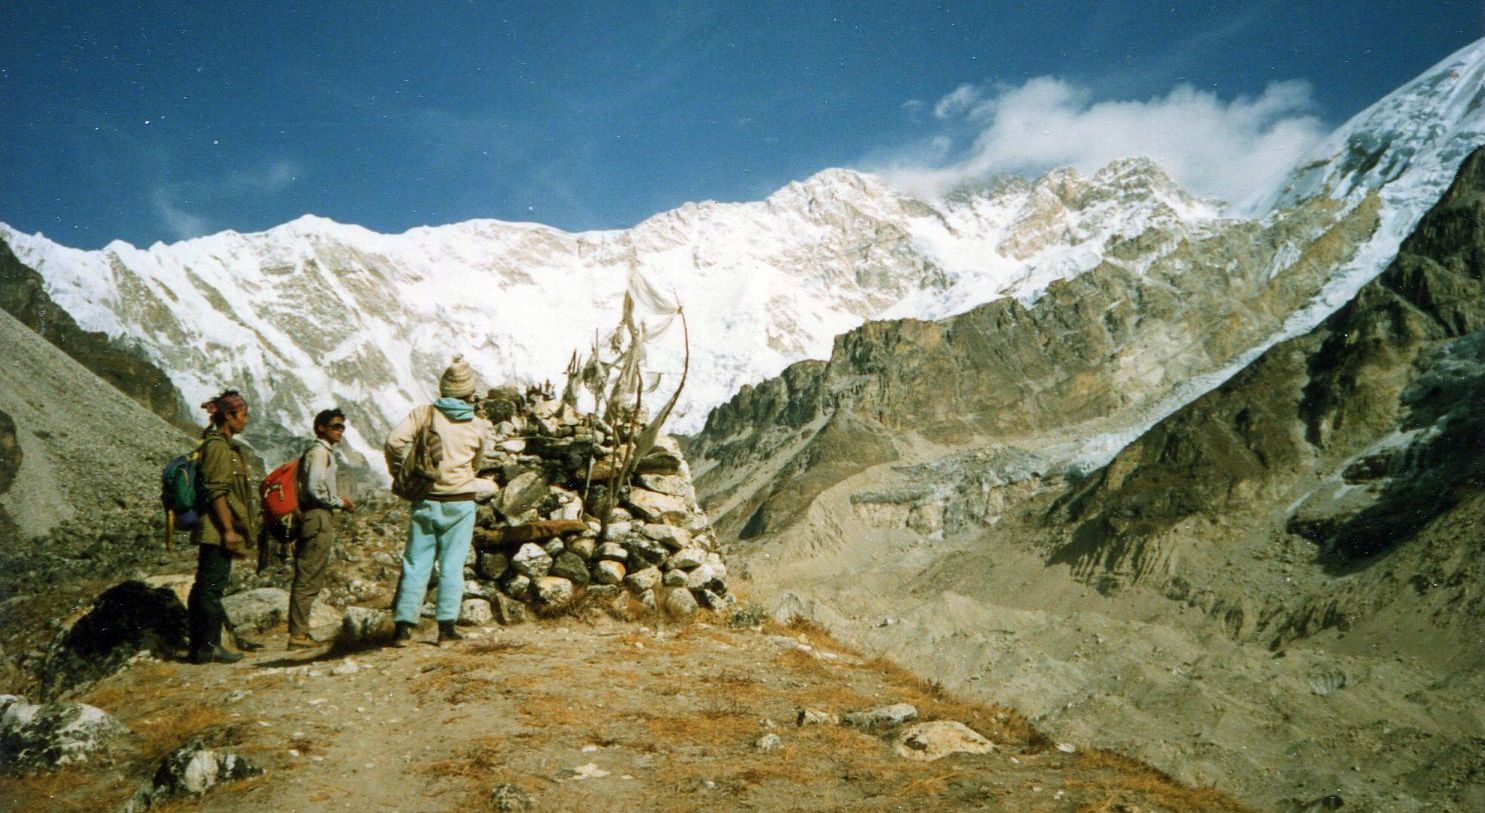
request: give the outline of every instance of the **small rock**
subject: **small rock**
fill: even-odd
[[[566,551],[566,546],[564,541],[559,538],[552,538],[542,543],[542,547],[545,552],[554,559]]]
[[[782,746],[782,740],[780,736],[774,733],[770,733],[762,736],[754,742],[754,746],[757,750],[765,752],[771,752],[778,749]]]
[[[564,606],[572,600],[575,594],[573,582],[565,578],[553,576],[546,576],[533,581],[532,591],[540,602],[553,607],[559,607]]]
[[[632,488],[629,492],[626,506],[637,516],[650,523],[667,522],[682,523],[690,513],[684,500],[676,497],[640,488]]]
[[[1060,752],[1070,754],[1075,753],[1077,749],[1074,745],[1065,742],[1056,744],[1056,749]]]
[[[589,536],[581,536],[565,540],[566,550],[571,552],[581,557],[585,560],[593,559],[597,548],[597,540]]]
[[[481,598],[470,598],[462,602],[457,620],[458,624],[468,626],[483,626],[489,624],[494,618],[490,602]]]
[[[694,590],[698,590],[709,584],[715,578],[714,573],[710,566],[706,564],[702,564],[686,574],[686,586]]]
[[[611,773],[599,767],[594,763],[588,763],[577,767],[563,770],[558,772],[557,777],[558,781],[571,780],[582,780],[606,777]]]
[[[903,729],[894,749],[900,756],[917,761],[933,761],[954,753],[987,753],[994,750],[993,743],[960,722],[940,720],[915,724]]]
[[[661,523],[649,523],[642,526],[642,532],[645,537],[661,543],[672,551],[679,550],[687,546],[691,538],[690,534],[681,528]]]
[[[507,578],[502,584],[502,589],[507,596],[520,600],[524,600],[529,597],[533,582],[531,578],[520,574],[508,574]]]
[[[392,614],[388,611],[352,606],[346,608],[342,616],[339,639],[342,644],[355,645],[363,644],[392,633],[393,625]]]
[[[900,725],[917,717],[918,711],[914,705],[903,703],[878,707],[863,711],[851,712],[841,715],[841,724],[859,728],[871,729],[879,727]]]
[[[499,813],[525,813],[534,810],[534,800],[529,794],[512,784],[500,784],[493,789],[490,797],[491,805]]]
[[[836,725],[840,721],[836,715],[821,710],[809,708],[802,708],[797,711],[795,721],[797,726],[818,725]]]
[[[716,611],[723,611],[736,606],[736,599],[729,594],[719,593],[709,589],[702,589],[695,592],[701,604],[708,609]]]
[[[684,587],[673,587],[665,591],[665,608],[667,613],[676,619],[690,619],[698,611],[699,607],[690,590]]]
[[[352,659],[347,658],[340,664],[334,667],[330,671],[331,674],[337,676],[346,676],[354,674],[362,670],[363,667]]]
[[[610,560],[602,560],[595,565],[592,572],[592,580],[599,585],[607,586],[620,584],[624,580],[626,573],[625,567],[622,562]]]
[[[674,569],[665,572],[662,578],[662,584],[667,587],[686,587],[689,578],[684,570]]]
[[[541,547],[533,543],[524,543],[519,549],[511,561],[512,568],[519,574],[534,580],[545,576],[549,573],[553,563],[552,557]]]
[[[510,559],[501,553],[485,553],[478,556],[476,570],[481,577],[491,580],[498,580],[507,572],[510,566]]]
[[[628,574],[624,580],[624,584],[630,591],[638,593],[653,589],[661,584],[662,576],[661,571],[655,567],[647,567]]]
[[[526,622],[527,618],[526,606],[520,601],[502,593],[496,595],[493,602],[494,613],[497,621],[504,626],[509,626]]]
[[[629,557],[629,552],[623,545],[613,542],[605,542],[597,548],[596,555],[601,559],[606,559],[620,561],[627,561]]]
[[[590,579],[587,563],[583,558],[572,552],[562,551],[555,559],[549,575],[566,579],[578,585],[586,585]]]
[[[707,552],[698,547],[692,547],[680,550],[671,556],[667,562],[669,567],[690,570],[700,566],[707,561]]]
[[[548,495],[548,485],[540,474],[534,471],[527,471],[510,480],[498,497],[498,507],[503,514],[509,517],[520,515],[535,507]]]

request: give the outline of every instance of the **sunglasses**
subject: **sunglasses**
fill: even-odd
[[[342,431],[346,428],[346,424],[342,423],[332,423],[327,425],[327,429]]]

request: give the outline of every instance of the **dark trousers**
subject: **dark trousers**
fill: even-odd
[[[223,545],[198,545],[198,559],[195,579],[188,598],[188,611],[190,646],[193,653],[206,651],[220,645],[225,614],[222,601],[231,573],[231,558]]]

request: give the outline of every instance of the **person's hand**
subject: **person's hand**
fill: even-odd
[[[241,534],[234,530],[229,530],[223,536],[224,547],[228,553],[233,558],[246,558],[248,551],[246,540]]]
[[[343,510],[349,512],[354,511],[355,507],[355,503],[349,498],[341,497]]]

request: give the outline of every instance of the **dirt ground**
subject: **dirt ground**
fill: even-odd
[[[105,680],[80,698],[116,715],[132,732],[112,750],[112,764],[0,782],[0,811],[93,811],[117,809],[153,772],[163,755],[192,735],[235,751],[267,770],[263,776],[215,787],[202,798],[170,802],[165,809],[222,811],[451,810],[980,810],[1136,813],[1247,810],[1216,791],[1184,787],[1132,759],[1045,740],[1013,710],[964,702],[890,662],[863,659],[808,624],[735,628],[714,622],[672,628],[599,618],[569,618],[470,630],[466,641],[439,648],[427,624],[412,647],[285,652],[283,634],[265,636],[266,647],[239,664],[200,666],[146,659]],[[801,707],[837,713],[903,702],[917,705],[920,720],[951,719],[967,724],[996,743],[995,752],[917,763],[894,753],[891,731],[873,733],[837,725],[795,725]],[[781,740],[773,751],[755,746],[768,733]]]

